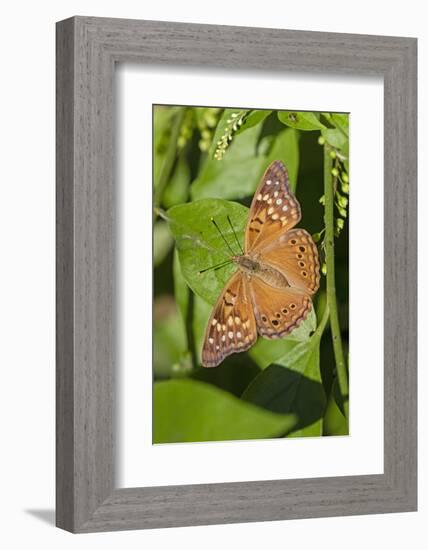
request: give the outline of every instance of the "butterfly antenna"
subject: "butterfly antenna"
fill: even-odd
[[[201,274],[210,270],[214,270],[215,271],[232,263],[232,260],[227,260],[217,264],[209,267],[199,271],[198,274]]]
[[[227,217],[227,219],[234,235],[236,243],[242,254],[244,254],[244,251],[239,241],[237,236],[230,218],[228,214]]]
[[[221,236],[227,247],[233,256],[234,254],[234,253],[230,245],[226,239],[224,235],[220,229],[217,223],[214,219],[215,218],[211,218],[211,220],[214,225]]]

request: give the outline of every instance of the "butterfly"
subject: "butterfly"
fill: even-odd
[[[288,335],[306,319],[312,307],[312,296],[318,291],[320,278],[318,250],[310,234],[303,229],[293,227],[301,220],[301,209],[298,201],[290,189],[287,169],[281,161],[274,161],[267,168],[252,200],[246,227],[243,255],[233,255],[231,259],[238,269],[227,282],[214,307],[206,328],[202,351],[202,366],[207,367],[216,367],[231,353],[247,351],[257,340],[257,334],[268,339],[276,339]]]

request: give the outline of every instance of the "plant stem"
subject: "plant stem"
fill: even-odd
[[[326,144],[324,147],[324,186],[325,208],[324,214],[325,230],[325,255],[327,271],[326,277],[327,297],[327,302],[330,313],[330,323],[339,389],[341,394],[343,407],[346,418],[348,418],[348,400],[349,396],[348,381],[348,376],[344,357],[338,313],[336,296],[335,277],[334,236],[334,192],[335,182],[332,173],[332,160],[330,156],[330,149]]]
[[[317,328],[313,335],[313,338],[318,338],[316,339],[321,340],[325,327],[329,318],[329,306],[328,302],[326,302],[324,308],[324,309],[321,320],[319,323]]]
[[[163,192],[169,180],[176,156],[177,142],[185,113],[185,108],[181,108],[174,117],[172,122],[171,133],[166,153],[156,186],[154,192],[154,200],[153,200],[155,209],[154,214],[154,221],[158,214],[157,207],[159,207],[162,198]]]

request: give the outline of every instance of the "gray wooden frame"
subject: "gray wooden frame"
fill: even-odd
[[[84,532],[272,520],[392,512],[414,511],[417,506],[416,291],[416,38],[340,34],[98,18],[76,17],[57,23],[57,526],[73,532]],[[384,78],[385,118],[384,129],[385,147],[384,248],[385,252],[384,373],[384,474],[375,475],[200,485],[118,489],[114,487],[115,427],[114,417],[115,313],[115,218],[113,97],[115,62],[245,69],[263,77],[263,71],[335,72],[341,74],[380,75]]]

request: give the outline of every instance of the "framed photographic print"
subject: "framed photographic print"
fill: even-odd
[[[146,528],[416,510],[416,77],[416,39],[76,17],[57,23],[57,526],[75,532]]]

